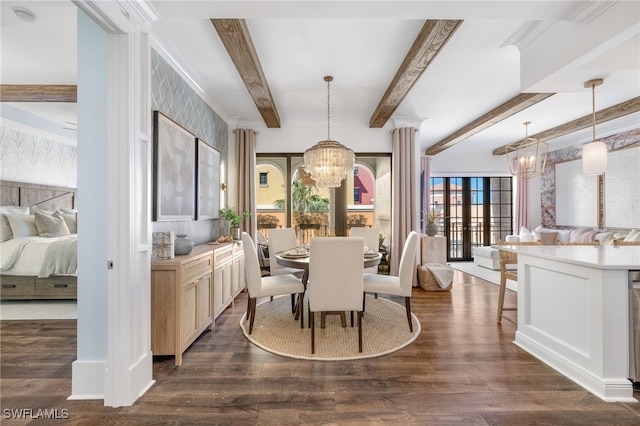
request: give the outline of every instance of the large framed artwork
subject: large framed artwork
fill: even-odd
[[[220,203],[220,155],[218,151],[213,148],[201,139],[198,139],[197,146],[197,220],[210,219],[215,219],[219,217]]]
[[[154,220],[158,221],[181,220],[195,220],[195,181],[196,161],[195,136],[159,111],[154,111]]]
[[[605,226],[615,228],[640,228],[640,146],[613,151],[608,154],[608,164],[604,175],[605,197]]]
[[[564,162],[555,164],[555,184],[556,226],[582,227],[598,227],[599,196],[598,191],[598,177],[585,175],[582,170],[582,159]]]

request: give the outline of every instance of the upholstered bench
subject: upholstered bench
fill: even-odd
[[[493,270],[500,270],[499,254],[498,249],[490,246],[484,246],[480,247],[474,247],[473,252],[474,263],[480,266]]]

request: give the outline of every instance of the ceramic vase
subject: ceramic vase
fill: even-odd
[[[192,250],[194,246],[194,242],[188,239],[186,234],[177,234],[175,239],[174,246],[175,255],[185,255],[189,254]]]
[[[429,236],[436,236],[438,232],[439,227],[438,224],[434,223],[428,223],[426,227],[426,234]]]

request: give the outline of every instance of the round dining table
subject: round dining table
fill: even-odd
[[[306,290],[309,274],[309,268],[311,257],[309,254],[304,255],[288,256],[283,253],[285,252],[279,252],[274,255],[277,263],[282,266],[303,270],[302,282]],[[383,255],[378,252],[373,256],[363,255],[363,266],[364,268],[377,266],[381,261]],[[344,313],[342,313],[342,323],[345,327]],[[298,318],[298,314],[296,314],[296,321]],[[298,310],[294,307],[297,313]],[[322,322],[324,325],[324,320]],[[324,328],[323,324],[322,328]]]
[[[304,271],[302,281],[306,288],[308,282],[309,266],[311,258],[309,255],[303,256],[304,255],[296,256],[285,256],[283,251],[278,253],[274,254],[276,261],[279,265],[292,268],[299,269]],[[374,256],[363,256],[363,267],[365,268],[377,266],[382,261],[382,254],[376,252]]]

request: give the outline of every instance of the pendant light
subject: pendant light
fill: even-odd
[[[331,76],[325,76],[323,80],[327,82],[327,125],[328,135],[327,139],[319,142],[311,148],[305,151],[304,155],[305,169],[316,183],[316,187],[339,187],[342,181],[348,174],[353,172],[355,161],[355,156],[353,151],[337,141],[331,140],[330,135],[330,83],[334,78]]]
[[[601,141],[596,141],[596,128],[595,105],[595,87],[603,84],[603,79],[593,79],[584,83],[585,88],[591,87],[592,91],[592,142],[587,143],[583,148],[582,154],[583,172],[587,175],[600,175],[605,172],[607,164],[607,147],[605,143]]]
[[[529,178],[542,175],[544,172],[548,151],[548,143],[532,138],[528,136],[528,126],[531,122],[527,121],[523,123],[525,126],[525,136],[523,140],[506,145],[506,155],[509,168],[511,175],[524,178]]]

